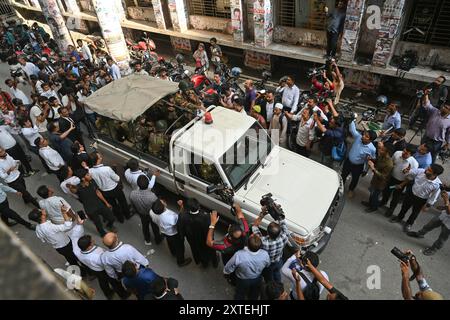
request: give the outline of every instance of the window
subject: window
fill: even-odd
[[[326,16],[324,12],[324,6],[327,5],[332,11],[335,4],[334,0],[281,0],[276,2],[277,21],[277,25],[281,26],[290,27],[304,28],[318,30],[324,30],[326,22]]]
[[[190,15],[198,15],[230,19],[231,17],[230,4],[230,0],[188,0],[189,11]]]
[[[199,156],[195,156],[192,152],[191,154],[191,160],[189,166],[190,175],[194,177],[208,185],[213,184],[218,184],[223,183],[219,173],[217,169],[213,163]]]
[[[450,47],[450,0],[417,0],[412,3],[410,14],[403,30],[402,40],[411,42],[441,46]]]

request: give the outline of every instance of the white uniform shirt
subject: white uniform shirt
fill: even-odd
[[[4,149],[5,150],[7,150],[15,146],[16,145],[16,141],[10,133],[6,126],[0,126],[0,147]]]
[[[440,185],[442,184],[441,180],[437,177],[433,180],[428,179],[425,174],[425,169],[415,169],[410,171],[407,177],[410,178],[414,178],[414,183],[412,189],[413,194],[418,197],[422,199],[427,199],[427,203],[430,205],[434,205],[440,193]]]
[[[110,191],[116,188],[121,178],[113,171],[111,167],[101,164],[93,167],[89,169],[89,172],[101,191]]]
[[[9,183],[13,182],[18,179],[20,175],[20,171],[18,169],[21,161],[17,161],[7,154],[6,158],[4,159],[0,159],[0,178],[4,180],[4,182],[9,184]],[[17,168],[8,174],[7,171],[15,166]]]
[[[76,198],[77,199],[78,199],[78,195],[71,192],[71,190],[67,187],[67,183],[68,184],[75,186],[79,185],[80,184],[80,180],[78,177],[74,176],[71,177],[61,182],[60,186],[63,191],[63,192]]]
[[[46,199],[43,199],[38,202],[41,209],[43,209],[46,211],[48,219],[50,219],[52,223],[56,224],[60,224],[64,223],[64,218],[61,212],[61,207],[63,203],[66,208],[71,208],[70,204],[64,199],[61,197],[57,196],[53,196]]]
[[[138,184],[137,186],[137,181],[140,175],[144,175],[148,178],[147,174],[145,174],[142,170],[138,170],[133,172],[128,168],[125,172],[124,175],[127,182],[129,183],[133,190],[139,189]],[[153,175],[149,181],[149,184],[148,189],[152,189],[154,187],[156,180],[156,176]]]
[[[102,262],[101,257],[105,251],[103,248],[97,246],[93,246],[90,250],[84,251],[79,250],[79,249],[77,244],[76,246],[78,250],[74,250],[74,252],[79,261],[83,263],[85,265],[90,269],[94,271],[102,271],[106,270]]]
[[[41,138],[43,137],[39,134],[39,130],[37,126],[34,126],[30,128],[22,128],[22,133],[26,140],[29,142],[30,146],[36,146],[34,142],[37,138]]]
[[[403,173],[403,170],[407,168],[410,164],[411,166],[411,171],[418,168],[420,166],[419,165],[416,159],[412,156],[407,159],[406,160],[402,158],[402,155],[403,151],[398,151],[393,154],[392,158],[394,163],[393,171],[392,172],[392,176],[396,179],[400,181],[404,181],[405,180],[407,175]]]
[[[291,109],[290,112],[292,113],[296,113],[298,106],[300,92],[299,88],[295,85],[291,86],[293,87],[285,86],[282,95],[282,102],[283,106]]]
[[[168,236],[173,236],[177,234],[178,233],[177,228],[178,214],[171,210],[167,209],[161,214],[157,216],[151,209],[150,214],[153,222],[159,226],[160,230],[160,232]]]
[[[42,132],[47,132],[47,120],[42,121],[44,122],[38,123],[37,121],[37,117],[39,117],[43,112],[41,108],[37,105],[34,105],[30,110],[30,118],[32,122],[32,124],[37,126],[39,130],[40,134]]]
[[[41,241],[45,243],[49,243],[53,248],[57,249],[62,248],[69,244],[71,240],[67,234],[68,231],[72,229],[76,224],[71,221],[67,221],[62,224],[54,224],[50,221],[46,221],[45,223],[42,223],[36,226],[36,235]]]
[[[120,242],[114,249],[108,249],[103,253],[101,257],[101,261],[104,266],[105,270],[109,276],[115,279],[118,279],[118,274],[122,272],[122,267],[123,263],[127,261],[131,261],[135,263],[137,267],[140,265],[144,266],[148,266],[149,262],[143,255],[136,250],[133,246]]]
[[[54,171],[58,171],[61,167],[65,165],[65,163],[63,159],[59,153],[50,147],[48,146],[39,149],[39,154],[44,160],[50,170]]]
[[[34,64],[30,62],[26,62],[25,66],[21,65],[22,70],[26,73],[29,78],[32,75],[36,75],[37,77],[40,71],[38,67]]]

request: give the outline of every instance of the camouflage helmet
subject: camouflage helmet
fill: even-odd
[[[190,80],[182,80],[181,82],[180,80],[178,87],[181,91],[186,92],[187,90],[192,89],[193,86]]]
[[[156,131],[158,132],[162,132],[166,130],[167,128],[167,122],[164,120],[158,120],[155,125]]]

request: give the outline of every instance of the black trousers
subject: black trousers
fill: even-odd
[[[85,205],[85,209],[89,218],[91,219],[100,235],[102,238],[107,232],[103,229],[102,217],[104,222],[105,222],[107,227],[112,227],[115,220],[114,216],[112,212],[109,208],[105,207],[97,210],[93,212],[89,212],[89,207]]]
[[[234,298],[236,300],[258,300],[258,299],[260,295],[262,283],[262,278],[261,276],[255,279],[243,279],[237,278],[236,281],[236,290]]]
[[[389,207],[392,212],[395,210],[399,202],[403,192],[404,188],[400,190],[396,189],[392,189],[390,188],[396,185],[398,185],[403,182],[399,180],[398,180],[393,177],[391,177],[386,187],[383,191],[382,196],[382,200],[380,206],[387,204],[392,193],[392,198]]]
[[[336,55],[337,51],[337,44],[339,37],[339,33],[335,32],[331,32],[327,31],[327,55],[330,56],[334,57]]]
[[[59,181],[59,182],[63,182],[64,180],[63,173],[62,175],[62,171],[61,169],[54,171],[56,170],[53,170],[49,169],[51,173],[55,174]]]
[[[105,198],[111,205],[113,209],[114,214],[119,222],[123,223],[125,219],[130,217],[130,212],[126,198],[124,193],[119,183],[116,188],[110,191],[102,191]]]
[[[352,179],[350,184],[349,186],[349,190],[352,191],[355,189],[359,181],[360,175],[363,173],[364,169],[364,164],[352,164],[348,158],[344,161],[342,172],[341,175],[344,182],[344,183],[350,173],[352,175]]]
[[[406,223],[409,225],[413,225],[419,214],[422,208],[426,203],[428,199],[423,199],[416,196],[411,192],[409,192],[403,202],[401,210],[398,216],[399,219],[403,220],[403,219],[410,208],[412,207],[412,212]]]
[[[70,265],[79,265],[78,259],[76,257],[73,252],[73,249],[71,241],[64,247],[56,249],[57,252],[61,255],[65,257],[67,261]]]
[[[4,202],[0,203],[0,209],[1,219],[5,224],[9,223],[8,219],[11,219],[24,226],[28,228],[31,226],[31,223],[25,220],[17,213],[9,207],[9,203],[7,199]]]
[[[32,171],[32,169],[30,164],[23,150],[17,142],[16,145],[13,147],[5,151],[10,155],[10,156],[16,160],[20,160],[23,168],[26,171],[24,172],[28,172]]]
[[[141,220],[142,229],[145,241],[147,242],[151,242],[150,227],[151,226],[156,244],[160,244],[163,239],[160,232],[159,228],[151,219],[150,215],[148,214],[146,215],[139,215]]]
[[[184,242],[179,235],[180,234],[175,234],[177,235],[170,236],[166,235],[167,243],[168,243],[169,249],[172,255],[176,257],[178,265],[182,264],[185,260],[184,256],[185,252]]]
[[[111,284],[110,278],[104,270],[102,271],[95,271],[91,269],[89,269],[92,274],[97,278],[99,285],[102,291],[109,300],[114,293],[114,291]]]
[[[302,146],[301,146],[296,143],[295,148],[296,146],[296,152],[301,155],[308,158],[310,157],[310,152],[306,147]]]
[[[114,279],[110,277],[108,277],[109,282],[111,285],[114,291],[118,294],[120,298],[124,300],[128,298],[130,295],[125,289],[122,284],[120,280]]]
[[[40,208],[38,203],[37,201],[27,190],[24,178],[23,179],[22,173],[16,180],[10,183],[8,183],[9,186],[22,193],[22,197],[25,204],[32,203],[36,208]]]

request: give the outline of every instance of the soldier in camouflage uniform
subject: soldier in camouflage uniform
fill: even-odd
[[[114,121],[114,123],[112,129],[112,136],[120,142],[125,142],[123,141],[129,140],[130,134],[129,130],[128,123],[120,121]]]
[[[211,184],[218,184],[222,182],[222,181],[218,172],[214,165],[215,164],[210,164],[206,163],[203,159],[201,166],[200,167],[200,171],[199,173],[202,179],[210,183]]]
[[[168,140],[165,134],[167,127],[167,121],[163,120],[158,120],[155,125],[156,132],[150,133],[149,138],[149,144],[148,148],[150,155],[157,157],[164,160],[167,158],[166,153],[168,146]]]
[[[135,137],[136,141],[135,142],[136,148],[140,151],[144,152],[148,143],[149,136],[151,131],[155,131],[152,123],[151,122],[147,122],[145,117],[141,116],[137,120],[135,128]]]

